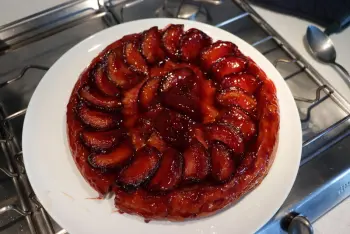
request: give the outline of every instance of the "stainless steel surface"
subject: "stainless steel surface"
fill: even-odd
[[[331,40],[325,32],[321,31],[318,27],[314,26],[308,26],[307,31],[306,38],[311,51],[317,58],[323,62],[328,63],[330,63],[336,66],[346,74],[350,81],[350,76],[348,71],[342,66],[336,62],[336,51],[332,41]]]
[[[288,214],[303,215],[313,222],[350,195],[350,160],[347,156],[350,149],[349,127],[350,123],[350,106],[332,86],[314,69],[282,38],[260,17],[252,9],[245,1],[238,0],[232,1],[226,0],[217,5],[211,3],[186,0],[142,0],[128,1],[110,0],[105,6],[90,0],[80,0],[67,3],[17,22],[0,27],[0,109],[0,233],[67,233],[52,220],[37,200],[28,181],[22,159],[21,143],[23,118],[32,93],[47,69],[67,50],[86,37],[114,24],[142,18],[161,17],[174,17],[192,8],[192,14],[187,14],[187,18],[204,22],[231,32],[251,44],[262,53],[274,64],[286,81],[294,95],[300,114],[303,131],[303,150],[301,166],[296,181],[290,194],[277,214],[258,232],[263,233],[284,233],[282,224]],[[38,118],[45,118],[45,113],[38,113]]]
[[[292,219],[290,224],[289,225],[288,230],[288,234],[312,234],[314,233],[313,228],[310,222],[306,217],[299,215],[298,215]]]
[[[200,2],[207,3],[211,4],[218,5],[222,3],[222,0],[192,0],[195,2]]]

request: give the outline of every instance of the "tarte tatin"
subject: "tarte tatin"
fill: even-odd
[[[273,150],[276,144],[279,127],[279,113],[275,87],[273,83],[251,58],[244,55],[234,43],[227,41],[214,41],[206,33],[194,28],[184,31],[184,25],[170,25],[163,29],[153,27],[141,33],[124,36],[104,49],[81,75],[72,92],[67,108],[67,125],[69,142],[72,155],[80,172],[87,182],[102,196],[110,192],[115,193],[115,206],[122,212],[140,215],[146,219],[181,220],[210,215],[232,204],[259,184],[267,174],[274,158]]]

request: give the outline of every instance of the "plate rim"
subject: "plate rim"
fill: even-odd
[[[24,164],[27,170],[27,175],[34,191],[37,196],[39,201],[45,203],[45,195],[38,188],[39,185],[38,178],[34,176],[32,164],[28,155],[32,154],[33,147],[29,146],[32,139],[31,133],[30,133],[32,117],[35,111],[34,108],[39,104],[36,104],[38,96],[48,80],[53,79],[51,75],[58,65],[56,64],[64,64],[68,57],[81,48],[88,45],[94,39],[101,37],[128,25],[155,23],[154,25],[174,23],[184,24],[185,28],[190,27],[196,27],[206,32],[210,36],[214,36],[210,34],[211,30],[219,30],[224,32],[227,34],[228,32],[216,27],[198,22],[178,19],[160,18],[153,18],[151,19],[143,19],[113,26],[98,32],[78,43],[61,56],[51,67],[45,74],[39,83],[34,92],[30,101],[24,121],[22,139],[22,147]],[[295,131],[296,141],[300,142],[294,154],[298,162],[291,171],[289,177],[289,182],[288,186],[285,186],[285,191],[279,200],[282,200],[281,204],[273,210],[269,211],[268,218],[263,219],[266,221],[260,221],[252,231],[255,231],[262,227],[275,213],[279,209],[283,202],[287,197],[294,183],[298,170],[301,157],[302,139],[301,125],[296,104],[293,98],[294,106],[294,113],[289,113],[294,117],[292,118],[298,117],[298,123],[293,123],[299,126]],[[64,222],[60,216],[51,209],[49,209],[43,204],[44,207],[54,220],[64,228],[69,229],[70,233],[79,233],[74,231],[73,232],[74,227],[68,227]],[[254,56],[249,55],[255,62],[256,60],[255,56],[259,57],[262,56],[265,61],[272,65],[260,52],[246,42],[234,35],[229,33],[234,39],[234,43],[244,44],[254,50]],[[247,195],[249,195],[262,185],[274,167],[276,160],[279,155],[276,155],[269,172],[260,185]],[[93,51],[95,56],[109,44],[106,44],[100,48],[98,47]],[[273,67],[275,73],[279,73],[273,75],[284,81],[277,69]],[[287,88],[285,95],[292,97],[292,93],[286,84],[285,85]],[[237,204],[243,201],[239,201],[234,203],[230,209],[234,209]],[[268,77],[272,77],[268,73],[274,73],[261,68],[267,73]],[[280,129],[278,135],[280,136],[281,125],[282,119],[280,121]],[[131,32],[123,32],[124,36]],[[278,100],[280,110],[281,112],[280,100]],[[70,157],[75,167],[75,164],[71,156]],[[277,94],[279,91],[276,84]],[[90,64],[87,63],[84,69]],[[77,76],[74,83],[74,85],[78,78]],[[69,97],[72,90],[69,90]],[[279,146],[280,142],[279,140],[277,147]],[[119,39],[115,38],[112,41]],[[212,215],[216,216],[217,214]]]

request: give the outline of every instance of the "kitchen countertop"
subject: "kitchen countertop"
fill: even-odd
[[[303,43],[303,39],[307,26],[312,23],[298,18],[277,13],[258,7],[252,7],[283,37],[322,75],[327,79],[330,84],[337,89],[346,100],[350,103],[350,82],[335,68],[315,60],[307,51]],[[32,0],[28,1],[18,0],[5,0],[1,2],[0,13],[0,25],[3,25],[45,9],[49,8],[67,1],[68,0]],[[349,233],[350,227],[350,198],[348,198],[339,205],[318,220],[314,224],[315,233],[319,234],[336,233],[336,234]],[[337,51],[337,62],[343,65],[346,69],[350,71],[350,59],[348,59],[349,53],[350,27],[339,34],[331,36]]]

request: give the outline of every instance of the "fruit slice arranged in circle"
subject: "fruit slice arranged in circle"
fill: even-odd
[[[118,113],[112,114],[96,110],[90,108],[85,105],[81,105],[77,110],[77,114],[80,118],[83,123],[93,128],[100,130],[106,130],[118,127],[123,121],[122,116],[122,115]]]
[[[121,171],[116,182],[126,189],[135,188],[139,186],[144,182],[151,178],[157,170],[159,166],[161,157],[161,153],[155,148],[150,146],[145,146],[137,151],[135,156],[133,160],[130,165],[125,168]]]
[[[257,102],[254,96],[250,95],[246,93],[240,89],[236,88],[231,88],[231,89],[218,92],[217,97],[216,95],[217,102],[221,105],[225,107],[233,106],[237,106],[239,107],[250,114],[253,115],[256,110],[257,106]]]
[[[125,62],[129,65],[131,69],[138,73],[140,73],[146,75],[148,74],[148,68],[147,64],[145,60],[139,51],[138,47],[138,43],[134,42],[127,42],[124,46],[124,56]]]
[[[101,66],[96,69],[94,80],[95,80],[96,87],[103,93],[108,96],[120,96],[120,90],[108,79],[106,74],[105,73],[104,68],[101,67]]]
[[[116,97],[106,96],[100,93],[96,90],[88,86],[85,86],[80,89],[79,94],[80,98],[87,102],[89,104],[98,108],[99,108],[107,110],[115,110],[121,107],[123,105],[122,104],[120,99]]]
[[[232,42],[222,41],[217,41],[206,48],[202,51],[200,56],[201,64],[206,71],[210,70],[210,69],[214,63],[215,63],[220,59],[231,54],[233,54],[237,51],[238,47],[234,44]]]
[[[108,169],[117,168],[125,165],[132,159],[134,152],[134,150],[132,144],[127,140],[123,142],[122,142],[114,149],[111,152],[103,154],[104,153],[98,154],[92,154],[88,157],[88,161],[92,167],[104,169]]]
[[[249,116],[243,111],[236,107],[233,107],[229,109],[231,110],[226,110],[222,112],[218,118],[218,122],[225,123],[230,125],[238,129],[241,133],[246,141],[250,140],[256,133],[257,129],[255,124]]]
[[[208,35],[201,31],[197,29],[192,28],[187,31],[183,36],[181,40],[180,47],[180,55],[182,60],[188,62],[196,62],[199,58],[200,52],[201,54],[202,49],[210,45],[212,41],[210,37]]]
[[[107,73],[108,79],[118,87],[122,89],[130,89],[142,79],[139,75],[134,72],[130,71],[124,62],[122,58],[123,47],[118,47],[107,55]]]
[[[158,132],[154,131],[148,139],[147,142],[148,145],[154,147],[160,151],[161,152],[163,152],[168,148],[167,145],[159,134]]]
[[[253,95],[257,89],[259,87],[260,83],[257,78],[251,75],[246,73],[241,73],[243,74],[232,74],[225,77],[222,81],[220,85],[221,89],[226,90],[224,89],[229,89],[235,87],[236,87],[242,90],[251,95]]]
[[[158,88],[160,84],[161,80],[159,77],[154,77],[149,79],[143,84],[143,85],[140,90],[138,99],[139,107],[143,110],[147,110],[152,104],[156,104],[154,102],[156,97],[158,93]]]
[[[225,76],[233,74],[237,74],[241,72],[245,71],[247,64],[247,60],[243,58],[237,57],[233,55],[229,55],[219,60],[218,62],[214,63],[212,67],[211,66],[211,71],[213,75],[213,77],[216,81],[221,82],[225,77]]]
[[[177,59],[179,56],[179,49],[182,36],[184,32],[184,26],[182,25],[170,25],[165,31],[162,37],[162,42],[165,49],[168,55],[173,59]]]
[[[220,182],[224,182],[230,179],[233,175],[235,171],[236,167],[235,168],[235,163],[232,157],[232,154],[228,148],[228,147],[223,144],[219,142],[215,142],[212,144],[211,151],[211,163],[212,167],[211,170],[212,176],[216,181]]]
[[[142,54],[147,61],[148,63],[152,64],[161,61],[165,58],[165,54],[162,48],[161,36],[159,32],[158,27],[153,27],[143,32],[141,44],[141,50]]]
[[[195,75],[195,73],[189,68],[183,67],[185,68],[181,68],[175,69],[171,71],[163,78],[160,86],[159,89],[160,92],[165,92],[176,86],[180,86],[188,84],[192,85],[193,80]]]
[[[113,130],[100,132],[90,131],[85,131],[81,132],[81,138],[85,145],[94,150],[100,151],[107,150],[115,146],[120,143],[120,141],[123,137],[125,133],[123,130],[119,129],[115,129]]]
[[[176,69],[168,73],[163,79],[159,89],[161,93],[161,101],[163,105],[178,112],[182,114],[187,115],[194,120],[198,121],[202,120],[201,108],[199,96],[198,92],[196,92],[196,88],[198,88],[198,84],[196,82],[196,77],[194,72],[190,69],[185,67]]]
[[[170,148],[164,152],[161,161],[158,171],[156,173],[149,183],[147,188],[154,191],[170,191],[180,184],[182,178],[183,166],[183,159],[181,154],[174,149]]]
[[[205,179],[208,175],[210,171],[210,160],[209,155],[207,151],[203,145],[199,142],[194,140],[191,144],[184,152],[184,170],[183,179],[186,181],[193,182],[197,182],[202,180]]]
[[[237,154],[240,154],[244,152],[244,144],[242,136],[234,129],[228,125],[222,124],[208,124],[205,128],[206,133],[207,137],[210,141],[219,141],[225,144]]]

